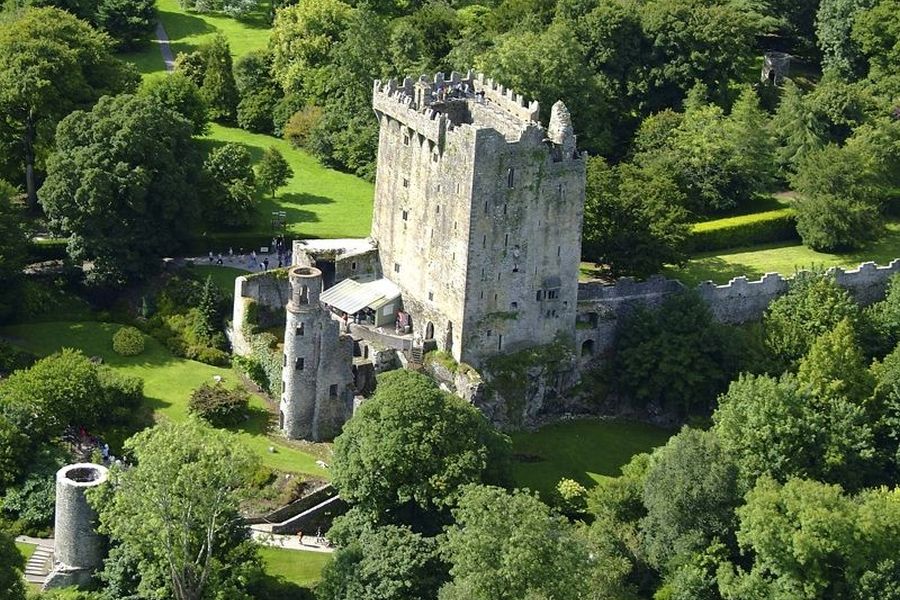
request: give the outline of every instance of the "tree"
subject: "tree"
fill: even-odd
[[[208,597],[249,598],[245,591],[248,581],[259,574],[261,568],[255,547],[238,514],[239,493],[256,468],[259,460],[230,433],[213,429],[193,419],[178,423],[167,422],[139,433],[125,443],[125,451],[134,457],[136,465],[128,469],[112,471],[110,488],[91,495],[89,500],[98,512],[101,531],[120,547],[125,548],[141,557],[137,568],[142,578],[138,588],[142,596],[157,597],[161,594],[181,600],[197,600]],[[166,572],[166,590],[146,589],[156,580],[153,573]]]
[[[405,527],[389,525],[365,530],[350,544],[340,546],[322,573],[322,580],[316,585],[316,597],[320,600],[416,600],[435,597],[440,586],[446,579],[447,567],[441,560],[436,539],[424,537]]]
[[[240,100],[237,107],[237,119],[240,127],[252,131],[271,134],[273,130],[273,113],[276,105],[283,95],[280,88],[271,75],[272,63],[272,53],[267,51],[255,51],[245,55],[236,61],[234,69],[235,80]]]
[[[22,270],[26,262],[26,250],[28,240],[24,230],[20,210],[13,206],[12,201],[17,191],[6,182],[0,179],[0,280],[3,284],[0,294],[0,322],[6,322],[16,313],[20,300],[20,293],[22,278]]]
[[[197,333],[202,337],[211,338],[220,328],[219,322],[221,317],[218,304],[218,295],[212,280],[211,276],[208,276],[203,286],[200,296],[197,308],[199,313],[198,326],[199,330]]]
[[[25,176],[25,187],[29,208],[37,209],[37,178],[38,158],[48,149],[53,138],[51,134],[59,120],[74,110],[88,108],[104,94],[115,94],[135,88],[139,79],[134,69],[113,57],[111,39],[69,14],[54,8],[30,8],[0,22],[0,111],[11,126],[3,131],[21,141],[20,149]]]
[[[809,106],[807,101],[795,83],[788,79],[784,85],[781,97],[772,125],[779,146],[776,154],[782,173],[795,172],[798,164],[810,153],[823,147],[826,139],[825,125],[821,122],[819,117]]]
[[[433,381],[423,375],[408,371],[395,371],[381,375],[374,396],[360,407],[335,441],[332,480],[343,499],[386,523],[407,523],[420,530],[430,530],[455,501],[463,485],[470,483],[501,483],[506,481],[509,457],[509,439],[495,431],[480,412],[473,406],[440,390]]]
[[[824,69],[832,69],[845,79],[856,79],[861,73],[862,60],[859,49],[851,36],[855,19],[860,13],[874,4],[874,0],[821,0],[816,17],[816,33],[819,47],[823,55],[822,61]]]
[[[98,0],[96,8],[96,12],[92,20],[96,26],[118,41],[123,48],[132,48],[143,42],[147,34],[153,30],[156,19],[154,2],[150,0]]]
[[[587,598],[590,567],[588,546],[564,517],[555,514],[533,494],[518,489],[511,493],[496,487],[471,485],[465,488],[453,513],[455,524],[448,528],[442,544],[444,552],[451,564],[451,581],[441,589],[439,600],[517,600],[525,598]]]
[[[791,477],[806,477],[856,487],[864,482],[874,462],[872,422],[863,409],[844,398],[832,396],[818,397],[808,388],[801,386],[794,376],[786,375],[777,380],[768,376],[746,375],[734,382],[720,399],[719,406],[713,415],[714,429],[723,447],[738,465],[743,489],[749,489],[760,476],[770,476],[782,482]]]
[[[879,470],[885,482],[896,481],[900,468],[900,345],[880,363],[875,363],[872,368],[876,381],[876,385],[869,411],[872,415],[877,461],[881,466]]]
[[[879,0],[868,9],[857,13],[853,22],[851,38],[858,46],[869,62],[869,78],[885,84],[883,89],[887,90],[897,82],[896,64],[900,64],[900,0]]]
[[[207,106],[200,93],[198,86],[187,76],[182,72],[175,72],[164,78],[152,79],[145,82],[141,88],[140,93],[147,96],[160,105],[180,115],[191,123],[194,135],[204,135],[208,130],[208,123]]]
[[[42,191],[42,202],[55,231],[70,236],[67,251],[73,260],[93,263],[86,280],[91,284],[120,285],[158,268],[159,257],[176,252],[181,241],[187,238],[197,213],[196,189],[200,168],[190,123],[179,115],[144,96],[123,95],[103,98],[91,112],[76,112],[62,121],[57,132],[57,149],[48,160],[48,176]]]
[[[725,387],[738,367],[737,357],[724,329],[713,322],[708,308],[701,299],[692,293],[685,292],[668,297],[658,309],[638,307],[622,322],[618,335],[618,348],[614,361],[617,386],[637,402],[684,414],[707,411],[718,392]]]
[[[209,117],[213,120],[228,123],[234,122],[239,99],[234,77],[230,47],[227,38],[221,34],[217,34],[210,43],[203,46],[201,50],[204,72],[202,82],[200,86],[200,96],[207,105]]]
[[[588,159],[583,241],[583,256],[604,267],[614,276],[630,275],[644,277],[658,272],[664,264],[680,264],[685,258],[685,244],[690,232],[687,212],[683,207],[685,198],[672,178],[660,169],[635,166],[624,162],[612,170],[600,156]]]
[[[833,399],[842,398],[860,406],[871,396],[874,386],[872,375],[868,372],[863,353],[857,342],[852,322],[846,317],[831,331],[825,333],[815,340],[808,354],[800,361],[797,377],[799,382],[820,399]]]
[[[0,529],[0,590],[3,590],[3,600],[25,600],[26,596],[25,584],[23,574],[25,563],[15,544],[13,536]]]
[[[818,272],[799,271],[790,283],[787,293],[770,304],[764,316],[763,321],[767,345],[774,355],[786,363],[795,363],[804,355],[818,336],[832,329],[846,317],[855,323],[860,310],[847,291],[840,287],[831,276]]]
[[[203,169],[208,181],[208,190],[206,194],[206,212],[214,216],[214,221],[231,227],[243,226],[249,222],[257,203],[253,193],[256,181],[252,165],[252,157],[246,146],[236,143],[227,143],[212,150],[205,160]]]
[[[293,176],[293,171],[290,166],[281,153],[276,147],[272,146],[267,149],[263,155],[258,170],[258,182],[265,190],[270,191],[274,200],[277,188],[282,187],[287,184],[290,177]]]
[[[685,428],[653,454],[653,460],[644,480],[643,501],[648,513],[641,523],[647,555],[654,566],[665,571],[671,570],[692,555],[705,549],[715,540],[729,543],[736,521],[733,510],[742,503],[737,484],[737,468],[720,444],[715,433]]]
[[[738,509],[740,524],[737,540],[754,561],[750,572],[739,570],[737,574],[719,571],[725,598],[773,598],[786,597],[808,600],[830,597],[838,598],[891,597],[881,595],[891,589],[896,590],[896,580],[891,581],[891,571],[895,572],[896,544],[900,536],[897,525],[900,514],[900,493],[884,488],[868,491],[855,498],[845,497],[840,487],[809,480],[792,479],[782,485],[764,476],[748,494],[746,505]],[[860,594],[865,585],[870,592],[879,591],[871,595]]]

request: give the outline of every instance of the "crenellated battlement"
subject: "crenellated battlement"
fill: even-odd
[[[440,72],[431,77],[423,75],[417,80],[408,77],[400,81],[396,79],[376,80],[373,87],[373,108],[377,113],[395,119],[436,143],[443,143],[446,132],[458,127],[490,128],[502,130],[507,137],[518,138],[533,127],[543,128],[539,121],[540,108],[537,101],[527,101],[525,97],[485,76],[470,71],[464,75],[454,71],[448,76]],[[488,110],[494,117],[488,119],[485,110],[475,110],[475,105]],[[469,105],[469,110],[453,110],[461,105]]]

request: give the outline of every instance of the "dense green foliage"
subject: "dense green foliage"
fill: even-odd
[[[42,202],[55,230],[69,237],[67,251],[72,260],[92,262],[92,267],[86,275],[88,282],[100,285],[118,286],[159,268],[160,257],[173,254],[186,237],[197,214],[196,187],[200,170],[196,150],[191,139],[192,126],[187,120],[144,95],[104,97],[90,112],[77,111],[64,119],[58,128],[56,151],[48,158],[48,175],[41,192]]]
[[[212,384],[204,383],[192,393],[189,404],[189,412],[202,418],[213,426],[220,427],[225,427],[237,424],[246,418],[248,409],[249,396],[246,390],[240,386],[229,389],[221,383]]]
[[[26,260],[26,239],[21,212],[11,203],[17,191],[8,183],[0,179],[0,281],[4,281],[0,291],[0,323],[8,321],[15,314],[20,302],[20,295],[22,280],[21,270]],[[5,370],[0,360],[0,372]]]
[[[4,126],[0,128],[0,156],[9,153],[6,166],[16,175],[9,179],[16,184],[24,182],[29,208],[37,208],[37,172],[43,170],[43,160],[52,147],[53,133],[57,123],[72,110],[88,108],[104,94],[117,93],[134,89],[137,83],[137,74],[113,57],[110,38],[68,13],[54,8],[28,8],[0,21],[0,111],[4,116]]]
[[[146,597],[169,597],[186,600],[208,597],[249,598],[245,591],[249,582],[259,575],[260,565],[255,546],[249,539],[248,531],[240,525],[237,512],[240,491],[257,467],[258,460],[228,432],[213,429],[196,421],[189,420],[179,423],[168,422],[138,434],[125,443],[125,449],[137,463],[133,468],[113,471],[110,486],[100,488],[89,498],[99,514],[101,531],[110,537],[120,560],[130,563],[133,576],[128,594]],[[109,570],[123,568],[120,562],[107,563],[104,578],[115,579],[121,587],[128,584]]]
[[[136,327],[127,326],[121,328],[113,335],[112,342],[114,351],[123,356],[135,356],[141,354],[144,350],[145,344],[143,334]]]
[[[284,186],[293,173],[290,167],[284,157],[276,147],[270,147],[263,155],[258,168],[258,181],[260,186],[265,190],[271,193],[273,200],[277,189]]]
[[[503,483],[508,479],[509,457],[509,439],[494,430],[478,409],[460,399],[441,391],[431,379],[411,371],[396,371],[381,375],[375,395],[360,407],[335,441],[332,479],[344,500],[368,513],[372,519],[386,523],[409,524],[415,529],[430,530],[442,520],[460,492],[460,487],[469,483]]]
[[[0,529],[0,590],[3,590],[3,600],[25,600],[25,585],[23,575],[25,563],[14,542],[14,537]]]
[[[146,80],[139,93],[149,96],[158,104],[180,115],[192,124],[194,134],[205,134],[208,128],[208,121],[207,106],[200,94],[199,87],[190,79],[182,73],[176,72],[164,78]]]
[[[685,292],[668,297],[657,310],[639,306],[624,319],[618,334],[617,349],[612,368],[615,384],[637,402],[659,409],[683,413],[708,411],[717,393],[723,389],[740,367],[739,355],[727,328],[713,322],[711,313],[705,303],[692,293]]]
[[[252,218],[257,205],[257,200],[254,195],[256,179],[252,166],[252,158],[248,149],[241,144],[228,143],[213,149],[208,155],[203,167],[208,183],[204,200],[204,209],[209,220],[230,227],[238,227],[248,224]]]
[[[523,598],[589,598],[589,549],[564,518],[556,514],[534,495],[521,491],[508,492],[499,488],[473,485],[465,488],[453,513],[455,524],[447,529],[444,550],[452,565],[450,569],[451,580],[441,591],[439,598],[443,600],[515,600]]]

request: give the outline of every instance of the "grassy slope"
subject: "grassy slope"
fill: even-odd
[[[820,253],[799,245],[744,248],[721,254],[707,254],[695,256],[682,268],[669,267],[664,270],[664,274],[670,277],[677,278],[689,285],[694,285],[702,281],[711,280],[717,283],[726,283],[733,277],[744,275],[751,279],[757,279],[768,272],[776,272],[790,276],[799,269],[812,266],[831,266],[854,267],[865,261],[873,261],[883,265],[900,256],[900,222],[889,223],[887,234],[880,240],[859,251],[842,254]]]
[[[645,452],[666,442],[672,432],[649,425],[637,423],[585,420],[579,420],[548,425],[535,432],[512,433],[513,450],[517,460],[514,465],[514,478],[516,485],[537,490],[545,497],[552,493],[557,482],[563,477],[573,479],[590,488],[604,476],[618,476],[620,467],[627,463],[634,454]]]
[[[332,238],[349,237],[365,237],[369,234],[372,214],[373,185],[352,175],[325,168],[309,154],[293,148],[286,141],[270,136],[252,133],[239,129],[213,124],[209,134],[206,138],[211,145],[233,142],[246,146],[256,162],[270,145],[278,148],[288,161],[294,173],[287,186],[279,190],[275,202],[268,195],[263,198],[252,228],[254,232],[267,234],[270,230],[271,211],[276,210],[287,212],[288,229],[291,234],[306,237]]]
[[[287,581],[306,588],[320,580],[322,568],[331,561],[331,555],[326,553],[292,550],[269,547],[260,548],[260,554],[263,560],[266,572],[275,577],[280,577]]]
[[[36,548],[36,546],[32,544],[17,542],[15,542],[16,547],[19,552],[26,561],[29,559],[34,552]]]
[[[282,152],[295,173],[286,187],[280,189],[275,201],[263,195],[251,230],[243,235],[269,235],[272,210],[286,211],[290,234],[299,236],[324,238],[347,237],[364,237],[369,234],[372,211],[373,185],[352,175],[326,168],[310,155],[273,136],[252,133],[236,128],[211,123],[211,129],[205,140],[208,148],[229,142],[245,145],[257,162],[268,147],[275,146]],[[235,58],[266,47],[269,39],[268,3],[264,3],[261,10],[242,21],[227,17],[188,13],[182,10],[177,0],[157,0],[158,15],[168,33],[173,53],[190,52],[210,40],[217,32],[226,35]],[[134,62],[145,79],[163,76],[164,66],[157,44],[151,43],[137,52],[123,54],[121,58]],[[221,239],[238,239],[242,234],[220,233],[212,236]]]
[[[111,350],[111,336],[120,325],[109,323],[87,322],[57,322],[13,326],[0,330],[0,334],[12,338],[19,344],[40,355],[49,354],[63,347],[79,348],[89,356],[100,355],[106,364],[125,374],[140,377],[144,380],[144,393],[155,417],[181,420],[187,417],[187,406],[190,393],[203,382],[211,382],[214,376],[221,376],[227,384],[237,380],[233,371],[208,365],[174,356],[154,339],[147,338],[145,352],[135,357],[122,357]],[[271,415],[262,399],[254,396],[251,405],[251,418],[235,430],[241,439],[261,457],[264,464],[280,470],[327,476],[326,472],[315,464],[316,457],[287,446],[281,439],[266,436]],[[274,447],[277,452],[269,453],[268,447]]]

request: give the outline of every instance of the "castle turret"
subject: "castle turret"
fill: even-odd
[[[83,586],[89,583],[93,572],[101,566],[106,554],[104,541],[96,529],[97,515],[84,496],[87,490],[104,484],[108,478],[108,470],[100,465],[89,463],[79,463],[62,467],[56,475],[55,541],[54,546],[54,566],[44,585],[45,589],[73,586]]]
[[[550,119],[547,131],[548,138],[551,142],[560,147],[564,156],[571,156],[575,151],[576,145],[576,141],[570,113],[565,105],[562,101],[558,101],[552,106]]]
[[[331,439],[340,433],[341,426],[351,416],[353,403],[352,340],[339,334],[339,326],[319,302],[323,284],[321,271],[313,267],[300,266],[290,270],[291,297],[287,305],[283,365],[283,390],[280,408],[280,427],[288,438],[321,441]]]

